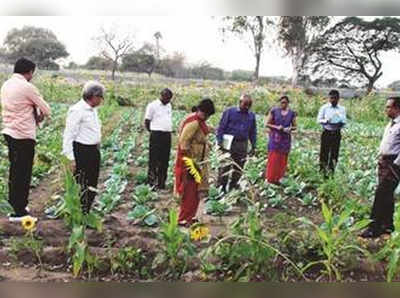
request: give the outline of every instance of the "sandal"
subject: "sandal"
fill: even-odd
[[[186,227],[188,223],[186,220],[182,220],[184,221],[179,221],[178,224],[179,226],[183,226]]]

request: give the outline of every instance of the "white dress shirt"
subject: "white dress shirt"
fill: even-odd
[[[398,155],[398,157],[393,161],[396,165],[400,166],[400,116],[397,117],[386,126],[384,134],[381,142],[380,147],[379,153],[382,155]]]
[[[157,131],[172,132],[172,108],[170,103],[164,105],[159,98],[148,104],[146,108],[145,117],[146,120],[150,120],[150,131]]]
[[[346,122],[346,111],[344,107],[339,105],[335,106],[334,108],[330,102],[322,106],[319,111],[317,119],[318,123],[322,124],[323,128],[327,130],[333,131],[342,128],[342,127]]]
[[[64,133],[63,142],[63,154],[69,158],[70,160],[74,160],[73,147],[73,142],[75,141],[87,145],[95,145],[100,143],[101,139],[101,124],[97,113],[97,109],[90,106],[85,100],[81,99],[78,103],[69,108],[68,113],[66,120],[66,125]]]

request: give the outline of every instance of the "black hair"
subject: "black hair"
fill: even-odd
[[[213,115],[215,113],[215,109],[214,104],[212,100],[208,98],[204,98],[199,104],[197,107],[197,109],[203,112],[209,116]]]
[[[290,101],[288,97],[288,96],[285,95],[285,96],[280,97],[279,102],[280,102],[285,99],[286,99],[289,104],[290,102]]]
[[[191,110],[193,113],[198,111],[198,107],[197,106],[193,106],[191,109]]]
[[[393,96],[386,99],[389,100],[393,100],[393,106],[397,108],[398,109],[400,109],[400,96]]]
[[[35,72],[36,64],[30,60],[25,58],[19,58],[16,62],[14,66],[14,73],[23,74],[29,73],[31,71]]]
[[[161,93],[162,97],[164,94],[166,95],[170,98],[172,98],[173,94],[173,92],[168,88],[166,88],[162,90]]]
[[[328,96],[332,98],[339,99],[340,95],[338,90],[334,89],[332,90],[328,93]]]

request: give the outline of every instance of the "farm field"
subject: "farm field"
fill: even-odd
[[[346,100],[342,102],[348,110],[349,123],[343,133],[339,163],[334,177],[324,180],[319,173],[318,161],[320,140],[320,128],[315,119],[319,108],[325,101],[321,96],[308,96],[301,91],[280,87],[256,86],[246,83],[215,84],[211,81],[183,83],[175,82],[170,85],[103,82],[107,87],[105,103],[99,110],[103,125],[102,162],[99,190],[94,210],[90,216],[83,217],[77,204],[78,190],[61,155],[62,137],[66,112],[69,105],[78,100],[82,82],[63,77],[42,75],[33,81],[51,104],[53,112],[52,119],[44,124],[39,133],[29,206],[33,215],[39,218],[36,231],[27,234],[19,224],[9,223],[6,216],[10,209],[6,201],[8,164],[6,147],[2,138],[0,145],[0,278],[7,280],[53,281],[91,280],[98,281],[138,281],[161,280],[204,281],[372,281],[399,280],[400,238],[397,231],[390,237],[366,241],[356,237],[367,223],[376,185],[376,166],[379,143],[386,123],[383,98],[372,95],[361,100]],[[178,203],[172,194],[176,131],[180,121],[202,96],[210,96],[216,103],[218,112],[209,121],[216,128],[223,108],[236,104],[242,91],[250,93],[255,100],[253,108],[258,118],[258,139],[256,156],[249,158],[244,169],[240,191],[233,191],[224,197],[216,187],[217,169],[223,159],[214,146],[210,156],[211,190],[200,206],[200,221],[208,228],[201,240],[193,240],[192,229],[176,227]],[[144,106],[157,97],[162,87],[169,87],[175,94],[173,101],[174,143],[171,154],[168,181],[168,192],[156,193],[145,184],[148,158],[148,134],[143,127]],[[295,135],[286,178],[281,186],[266,184],[263,179],[268,138],[263,122],[265,113],[274,105],[282,93],[287,93],[291,100],[291,106],[298,114],[298,131]],[[395,221],[396,230],[400,230],[400,212],[396,212]],[[215,136],[210,136],[210,142],[215,145]]]

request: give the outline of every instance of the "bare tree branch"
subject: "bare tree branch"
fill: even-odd
[[[115,73],[118,69],[119,63],[121,58],[128,53],[133,50],[134,46],[134,39],[132,34],[126,33],[122,33],[117,29],[119,28],[115,26],[107,31],[103,26],[100,30],[100,33],[95,38],[101,50],[100,54],[104,57],[112,62],[112,80],[115,80]]]

